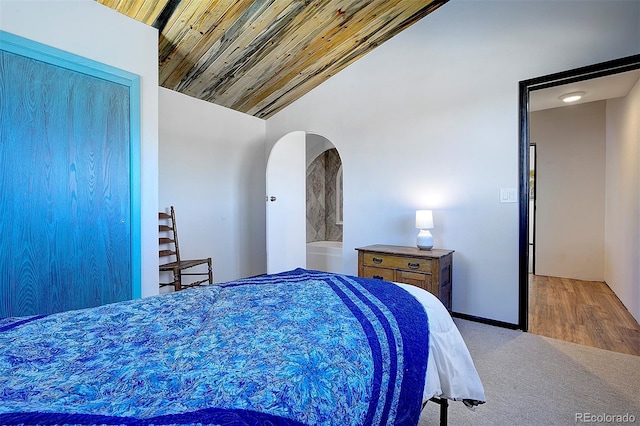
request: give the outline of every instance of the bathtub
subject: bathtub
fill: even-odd
[[[311,269],[328,272],[338,273],[342,273],[342,241],[316,241],[307,243],[306,253],[307,269]]]

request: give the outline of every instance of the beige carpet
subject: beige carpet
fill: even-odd
[[[583,423],[594,424],[622,424],[631,417],[635,418],[635,424],[640,424],[640,357],[608,351],[521,332],[458,319],[454,319],[469,349],[485,389],[487,403],[472,411],[459,402],[451,402],[449,408],[449,425],[573,425]],[[429,402],[421,415],[420,426],[437,425],[439,421],[439,405]]]

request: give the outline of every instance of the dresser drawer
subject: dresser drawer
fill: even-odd
[[[424,272],[432,272],[432,259],[406,257],[367,252],[363,256],[363,265],[368,266],[376,266],[390,268],[403,269]]]
[[[411,272],[402,270],[397,270],[396,281],[398,282],[408,284],[421,288],[433,294],[437,297],[438,296],[437,287],[436,283],[436,289],[433,288],[432,278],[432,274]]]
[[[388,281],[395,281],[395,270],[391,269],[374,267],[368,266],[363,266],[363,278],[371,278],[382,279]]]

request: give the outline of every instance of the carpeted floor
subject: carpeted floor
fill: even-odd
[[[487,403],[472,411],[459,402],[452,402],[449,407],[449,425],[572,425],[581,423],[598,424],[634,424],[626,420],[635,419],[635,424],[640,424],[640,357],[608,351],[521,332],[459,319],[454,319],[468,347],[484,386]],[[429,402],[423,411],[419,426],[439,425],[439,405]]]

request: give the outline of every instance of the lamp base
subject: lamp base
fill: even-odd
[[[426,229],[422,229],[417,237],[416,243],[417,247],[421,250],[431,250],[433,247],[433,237],[430,232]]]

